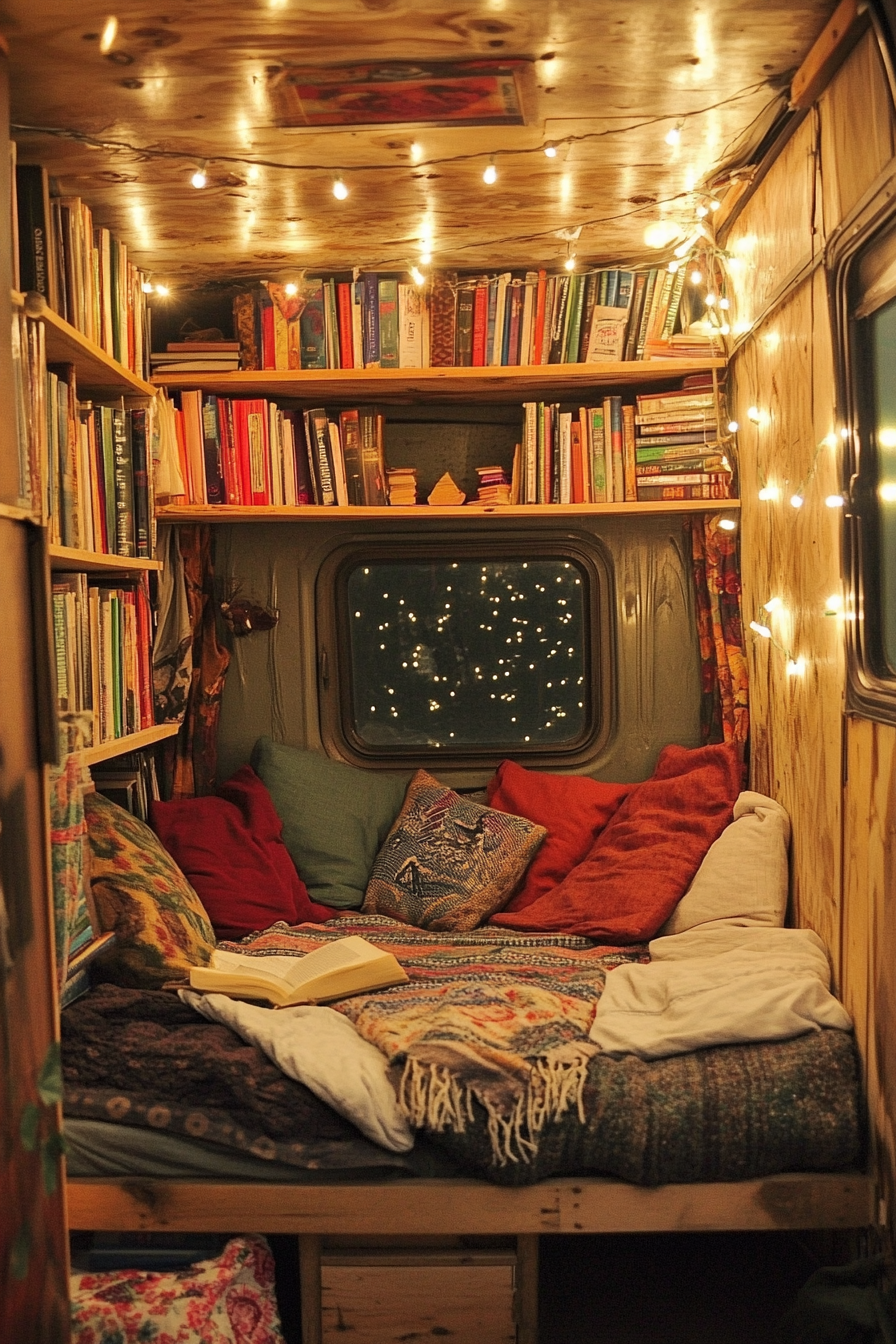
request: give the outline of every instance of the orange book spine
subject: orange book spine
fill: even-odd
[[[340,367],[344,369],[350,369],[354,367],[352,328],[352,300],[351,291],[352,287],[350,283],[339,283],[337,287],[337,319],[339,343]]]
[[[577,420],[571,423],[570,430],[570,445],[572,488],[572,503],[585,503],[584,483],[585,479],[582,446],[581,422]]]

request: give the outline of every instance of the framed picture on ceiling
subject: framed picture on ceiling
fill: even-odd
[[[293,128],[393,125],[457,125],[480,126],[525,124],[520,86],[525,62],[483,60],[426,64],[405,62],[359,64],[335,67],[309,67],[286,65],[269,70],[269,88],[279,126]]]

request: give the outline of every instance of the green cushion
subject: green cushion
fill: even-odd
[[[328,759],[319,753],[276,743],[268,737],[260,738],[253,749],[251,764],[269,791],[283,826],[283,840],[313,900],[338,908],[361,908],[373,862],[403,804],[410,775],[364,770]]]

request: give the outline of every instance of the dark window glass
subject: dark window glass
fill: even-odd
[[[357,563],[347,571],[344,590],[351,673],[350,713],[352,733],[362,750],[383,751],[420,748],[437,753],[490,749],[566,748],[583,740],[592,724],[588,572],[570,559],[542,557],[451,561],[443,558]]]
[[[876,444],[876,481],[879,557],[880,653],[890,675],[896,675],[896,298],[868,318],[874,386],[874,432]]]

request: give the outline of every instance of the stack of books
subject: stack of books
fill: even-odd
[[[512,483],[508,478],[503,468],[499,466],[476,467],[479,482],[476,502],[481,504],[494,505],[509,505],[512,501],[511,491]]]
[[[111,741],[155,725],[151,661],[152,621],[147,576],[113,586],[91,584],[84,572],[57,572],[52,583],[52,605],[57,699],[60,712],[89,712],[92,716],[91,746]]]
[[[635,459],[638,501],[661,501],[703,499],[726,499],[730,497],[731,471],[724,449],[719,441],[715,392],[705,376],[697,375],[677,391],[643,395],[637,397]]]
[[[428,497],[428,504],[433,507],[447,507],[464,505],[466,497],[451,477],[450,473],[446,472],[439,478]]]
[[[188,341],[168,342],[165,352],[154,352],[149,356],[153,374],[210,372],[220,373],[238,370],[240,366],[240,342],[226,340]]]
[[[393,506],[412,506],[417,504],[417,472],[415,468],[391,468],[386,471],[389,504]]]
[[[437,271],[424,288],[408,283],[405,276],[365,272],[356,280],[310,278],[291,286],[268,284],[235,297],[234,324],[244,369],[322,369],[516,366],[632,360],[668,352],[668,342],[677,326],[684,274],[655,268],[639,272],[615,268],[597,271],[550,274],[545,270],[467,276]]]

